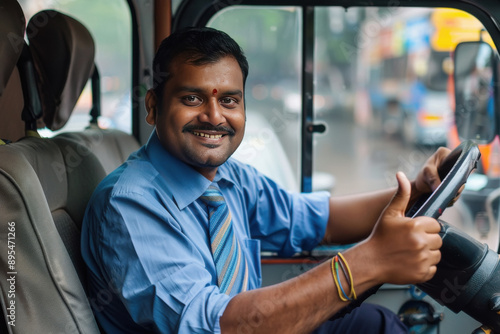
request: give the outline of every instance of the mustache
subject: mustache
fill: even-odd
[[[207,124],[196,125],[192,125],[188,124],[189,125],[186,125],[182,128],[182,132],[204,131],[206,131],[226,132],[227,134],[228,135],[232,136],[236,133],[235,132],[231,127],[223,126],[215,126]]]

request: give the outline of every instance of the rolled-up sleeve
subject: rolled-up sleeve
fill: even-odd
[[[329,203],[330,193],[325,191],[309,193],[295,193],[285,190],[272,180],[263,175],[252,167],[247,166],[232,175],[238,179],[248,207],[248,215],[251,237],[260,239],[263,251],[277,252],[281,256],[286,257],[305,250],[310,250],[317,246],[324,236],[329,215]]]
[[[262,249],[268,251],[277,252],[279,256],[287,257],[299,252],[311,250],[318,245],[323,238],[325,233],[329,210],[328,202],[329,192],[320,192],[322,193],[298,194],[287,194],[287,196],[276,196],[272,194],[261,193],[257,206],[255,214],[255,224],[251,225],[254,229],[255,234],[262,234]],[[272,202],[268,201],[270,196],[273,197]],[[274,202],[274,206],[268,204]]]

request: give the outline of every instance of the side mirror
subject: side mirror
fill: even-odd
[[[496,106],[497,59],[494,51],[488,43],[480,41],[464,42],[458,44],[455,50],[454,57],[455,108],[455,122],[460,139],[465,140],[469,139],[474,141],[479,144],[483,144],[491,142],[497,133]]]

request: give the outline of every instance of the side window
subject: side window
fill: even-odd
[[[130,9],[125,0],[108,0],[104,2],[99,0],[71,1],[31,0],[18,0],[24,11],[27,21],[38,11],[46,9],[53,9],[69,15],[78,20],[88,28],[94,39],[96,47],[96,63],[100,73],[101,91],[101,116],[99,120],[99,125],[104,128],[116,128],[131,133],[131,106],[130,97],[132,74],[132,46],[132,27]],[[69,121],[61,131],[81,130],[88,126],[90,118],[89,113],[92,101],[90,83],[83,92]],[[40,132],[42,136],[51,136],[55,134],[48,130],[43,128]]]

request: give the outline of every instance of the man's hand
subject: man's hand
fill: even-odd
[[[436,266],[441,257],[439,249],[443,243],[438,233],[441,229],[440,225],[435,219],[428,217],[419,217],[412,219],[405,216],[405,210],[410,198],[411,184],[403,173],[399,172],[396,176],[398,181],[398,189],[392,200],[380,217],[372,233],[364,245],[369,247],[367,254],[367,261],[370,261],[379,276],[380,283],[409,284],[424,282],[432,278],[436,271]]]
[[[412,191],[416,191],[420,194],[428,193],[434,191],[438,187],[441,182],[438,173],[438,168],[452,150],[444,147],[440,147],[425,163],[419,172],[414,182]],[[413,198],[413,192],[412,195]]]
[[[442,180],[440,178],[438,174],[438,169],[441,164],[446,158],[450,154],[451,150],[444,147],[440,147],[425,163],[419,172],[416,178],[412,183],[412,187],[410,203],[411,203],[420,197],[421,195],[432,192],[439,186]],[[460,195],[464,188],[464,184],[459,190],[457,194],[449,204],[449,206],[453,205],[458,199]]]

